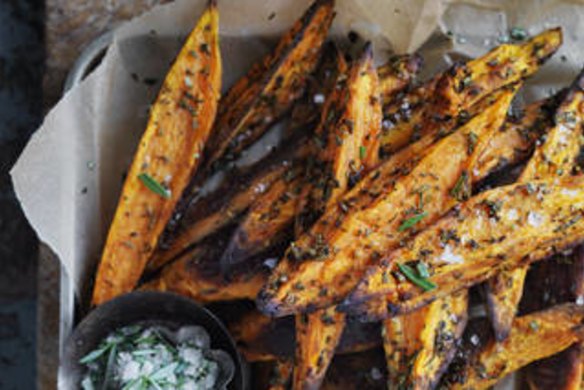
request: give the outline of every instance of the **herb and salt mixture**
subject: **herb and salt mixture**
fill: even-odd
[[[115,331],[102,341],[98,347],[79,361],[89,369],[81,384],[84,390],[97,389],[121,389],[125,390],[176,389],[192,390],[215,389],[220,371],[219,363],[204,357],[209,345],[209,336],[201,327],[185,327],[178,331],[175,343],[165,328],[156,327],[128,326]]]

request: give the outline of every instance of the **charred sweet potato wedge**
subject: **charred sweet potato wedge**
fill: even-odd
[[[423,61],[419,55],[414,54],[412,55],[404,55],[391,57],[385,64],[377,68],[379,83],[379,90],[383,104],[389,104],[397,100],[396,93],[403,91],[406,87],[410,86],[421,69]]]
[[[280,40],[273,52],[261,60],[261,65],[255,65],[245,77],[231,88],[221,102],[213,132],[213,136],[206,151],[206,166],[210,165],[222,158],[231,158],[262,135],[269,127],[290,110],[294,101],[303,95],[308,77],[317,66],[321,53],[320,49],[325,40],[334,16],[334,0],[317,0]]]
[[[284,178],[274,183],[265,194],[254,202],[232,237],[229,245],[221,258],[222,267],[227,270],[236,265],[243,263],[255,255],[262,252],[290,236],[298,201],[304,178],[296,175],[288,179]]]
[[[278,149],[266,157],[245,170],[228,176],[220,187],[206,196],[196,200],[183,217],[173,237],[167,239],[159,245],[149,262],[148,267],[150,271],[158,270],[167,263],[183,253],[196,244],[234,222],[279,179],[291,174],[289,172],[308,155],[309,150],[301,139],[291,143],[292,148]]]
[[[535,102],[527,106],[516,115],[508,116],[500,130],[492,137],[483,153],[478,159],[472,171],[473,182],[477,182],[493,172],[498,172],[507,167],[515,165],[529,158],[533,151],[536,141],[542,137],[551,125],[556,104],[556,96]]]
[[[542,179],[567,176],[572,173],[577,164],[577,158],[584,143],[581,129],[584,118],[584,73],[582,73],[571,86],[555,114],[553,127],[548,131],[545,141],[540,147],[536,148],[534,154],[527,164],[518,181],[523,182],[536,179]],[[487,300],[491,318],[497,339],[502,340],[507,336],[518,307],[523,291],[523,286],[528,266],[509,271],[505,270],[495,277],[487,282]]]
[[[553,355],[566,349],[577,342],[581,342],[584,336],[584,307],[573,304],[562,304],[546,310],[515,318],[508,338],[501,342],[497,342],[493,339],[485,343],[476,355],[470,356],[465,364],[449,374],[445,382],[445,387],[451,389],[486,389],[495,384],[509,374],[534,361]],[[555,383],[551,388],[557,388]]]
[[[310,180],[308,198],[301,206],[311,215],[307,216],[300,212],[299,221],[304,230],[314,222],[314,216],[318,216],[342,194],[346,191],[351,180],[360,174],[362,170],[376,164],[376,153],[367,153],[367,149],[375,151],[381,124],[381,104],[378,92],[378,77],[374,67],[372,48],[368,46],[359,60],[351,68],[347,75],[343,70],[344,66],[340,66],[336,86],[325,104],[318,127],[315,131],[314,154],[314,162],[308,174]]]
[[[325,307],[339,301],[354,288],[368,266],[380,259],[383,254],[394,248],[412,232],[424,227],[437,219],[460,200],[468,196],[468,168],[481,152],[483,146],[503,122],[514,91],[503,91],[499,98],[455,132],[439,141],[421,156],[414,154],[401,160],[400,153],[373,171],[360,182],[319,220],[310,231],[291,244],[285,256],[278,265],[258,297],[257,303],[261,309],[272,315],[283,315],[312,308]],[[424,150],[431,143],[423,139],[418,142],[425,148],[411,147],[412,151]],[[442,157],[446,154],[453,156],[447,160]],[[405,161],[398,165],[396,161]]]
[[[327,309],[320,310],[315,313],[296,315],[296,364],[294,370],[293,385],[293,389],[319,389],[325,376],[326,372],[335,352],[338,343],[344,330],[345,320],[345,314],[336,311],[336,307],[332,306]]]
[[[584,248],[580,246],[571,253],[563,253],[536,264],[530,268],[525,283],[524,290],[528,293],[522,298],[521,307],[521,313],[530,313],[548,308],[552,305],[569,302],[576,302],[583,292],[584,266]],[[575,345],[554,356],[534,362],[522,370],[522,389],[541,390],[551,388],[562,390],[571,390],[580,389],[583,377],[582,364],[582,345]]]
[[[218,13],[216,5],[213,1],[203,14],[190,34],[167,75],[150,113],[150,117],[124,184],[117,208],[102,254],[94,287],[92,303],[98,305],[133,289],[140,278],[150,256],[156,247],[161,234],[184,190],[199,166],[203,151],[212,130],[221,88],[221,63],[218,32]]]
[[[383,307],[387,315],[414,310],[432,301],[485,280],[505,269],[513,269],[536,261],[575,245],[584,239],[584,192],[582,188],[584,176],[514,184],[486,191],[468,200],[412,239],[407,247],[396,250],[369,269],[357,287],[345,301],[346,309],[354,314],[363,314],[356,304],[374,296],[385,296],[386,303]],[[430,277],[422,278],[407,270],[422,261],[428,269]]]
[[[289,225],[296,215],[300,208],[298,204],[298,191],[300,179],[286,180],[287,184],[281,183],[274,183],[273,187],[255,201],[233,237],[232,242],[223,257],[224,265],[239,263],[278,241],[286,235]],[[420,57],[406,55],[393,58],[386,64],[377,69],[380,82],[379,90],[383,95],[388,97],[393,96],[405,88],[419,70],[421,63]],[[323,59],[324,64],[319,68],[317,79],[321,80],[325,78],[324,82],[314,87],[309,87],[311,94],[307,97],[309,101],[298,105],[300,111],[296,123],[306,121],[306,113],[313,111],[315,104],[312,99],[318,95],[322,97],[329,95],[334,87],[334,81],[331,85],[326,81],[339,72],[346,71],[346,65],[340,53],[333,48],[329,47]],[[376,145],[363,150],[370,165],[375,164],[378,153]],[[286,173],[284,178],[289,178],[290,174]],[[338,62],[335,66],[334,60]],[[293,113],[297,110],[295,106]]]
[[[286,236],[288,228],[293,224],[296,216],[300,209],[300,203],[310,186],[305,177],[306,166],[299,164],[283,174],[271,188],[256,199],[232,238],[231,242],[222,258],[222,265],[226,271],[234,265],[243,262],[250,256]],[[310,86],[308,91],[322,93],[320,97],[329,96],[335,92],[338,74],[346,72],[346,63],[340,51],[333,45],[327,45],[325,54],[319,67],[317,76],[323,83],[316,86]],[[293,126],[298,126],[301,122],[309,120],[312,124],[313,119],[305,117],[307,111],[310,117],[315,108],[312,95],[301,100],[300,108],[303,112],[297,114],[298,118],[292,118]],[[315,154],[314,145],[307,139],[301,147],[305,149],[307,157]],[[321,107],[320,117],[324,115],[331,103],[329,98]]]
[[[239,349],[250,362],[280,359],[294,359],[296,341],[295,320],[294,316],[275,318],[268,317],[254,310],[234,323],[229,324],[229,329],[237,343]],[[339,343],[335,352],[342,354],[368,350],[381,345],[379,323],[364,323],[348,318]]]
[[[171,292],[188,297],[200,303],[207,303],[243,299],[254,299],[266,279],[266,273],[262,271],[255,271],[237,274],[233,276],[228,280],[224,278],[220,270],[218,259],[224,246],[213,239],[212,241],[203,243],[174,261],[162,269],[159,276],[142,286],[141,290]]]
[[[468,292],[464,290],[455,294],[436,301],[414,312],[391,318],[384,321],[382,327],[382,333],[389,377],[392,388],[432,389],[436,387],[442,374],[446,369],[456,351],[457,341],[461,338],[467,322]]]
[[[511,44],[501,45],[485,55],[469,62],[454,67],[443,75],[436,77],[418,90],[413,91],[404,101],[398,102],[384,110],[385,124],[381,143],[383,155],[389,155],[426,134],[443,131],[444,127],[441,122],[468,109],[482,98],[498,89],[516,82],[532,74],[558,49],[562,42],[562,31],[558,28],[545,31],[522,44]]]

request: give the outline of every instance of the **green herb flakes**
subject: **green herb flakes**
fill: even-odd
[[[425,277],[421,275],[408,265],[404,264],[398,264],[397,265],[400,272],[408,280],[412,283],[425,290],[426,291],[434,290],[437,286],[432,282]]]
[[[170,198],[171,194],[170,190],[165,187],[161,184],[155,179],[147,173],[142,173],[138,175],[138,179],[141,180],[144,185],[151,191],[157,194],[166,199]]]

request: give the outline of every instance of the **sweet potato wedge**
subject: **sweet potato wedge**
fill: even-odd
[[[298,190],[299,180],[289,180],[287,185],[275,183],[266,193],[259,197],[250,208],[233,237],[231,243],[222,258],[225,266],[242,262],[275,242],[280,241],[282,236],[286,236],[289,225],[298,211]],[[380,79],[379,91],[387,97],[393,96],[405,88],[419,70],[421,63],[420,57],[405,55],[393,58],[385,65],[377,69]],[[324,64],[319,67],[317,79],[325,81],[313,87],[309,87],[310,94],[307,98],[308,102],[304,102],[294,107],[292,118],[297,107],[299,111],[295,127],[306,120],[306,113],[314,111],[313,95],[329,96],[334,86],[334,82],[329,86],[326,77],[331,78],[340,71],[347,69],[342,56],[333,48],[327,48],[326,53],[333,53],[323,59]],[[372,146],[365,151],[368,161],[373,165],[378,154],[376,147]],[[335,66],[334,60],[342,63]],[[290,176],[287,172],[286,177]]]
[[[532,180],[566,176],[571,174],[577,163],[576,160],[584,143],[582,136],[581,127],[584,120],[584,73],[582,73],[571,86],[555,114],[554,125],[547,133],[546,141],[535,150],[534,154],[527,164],[518,181],[525,182]],[[505,339],[509,331],[523,292],[523,286],[528,266],[509,271],[503,271],[498,275],[487,282],[487,300],[490,314],[497,340]]]
[[[269,127],[291,108],[294,101],[303,95],[306,85],[306,80],[318,64],[322,45],[326,37],[334,15],[334,0],[317,0],[280,40],[273,52],[261,60],[261,65],[253,66],[249,74],[229,90],[220,105],[213,136],[206,151],[206,166],[210,166],[221,158],[231,158],[262,135]]]
[[[582,341],[584,334],[584,307],[573,304],[562,304],[546,310],[515,318],[508,338],[502,342],[496,342],[493,338],[481,348],[478,354],[469,357],[467,362],[448,375],[444,385],[449,389],[487,389],[509,374],[532,362],[557,353],[566,349],[575,343]],[[551,388],[556,388],[555,384]]]
[[[545,31],[522,44],[504,44],[481,57],[453,68],[441,77],[436,77],[418,90],[413,92],[402,102],[398,102],[384,111],[385,125],[381,142],[383,155],[390,155],[414,140],[433,132],[440,131],[440,121],[435,121],[433,117],[444,118],[454,116],[470,107],[488,94],[502,87],[516,82],[532,74],[558,49],[562,42],[562,34],[560,28]]]
[[[278,265],[258,297],[257,303],[262,310],[273,315],[283,315],[312,308],[326,307],[339,301],[354,288],[368,265],[380,259],[382,254],[395,247],[412,232],[429,224],[438,218],[465,196],[468,184],[464,179],[464,172],[482,151],[482,146],[501,125],[515,91],[503,91],[495,102],[490,101],[486,108],[457,131],[428,148],[433,143],[424,138],[417,142],[421,147],[413,146],[404,152],[413,154],[404,156],[398,154],[373,171],[326,213],[309,232],[294,242]],[[447,153],[453,157],[447,160],[442,157]],[[304,289],[297,289],[299,282]]]
[[[226,250],[220,259],[223,270],[228,271],[233,267],[246,261],[255,255],[260,253],[291,236],[296,208],[304,181],[304,177],[300,176],[303,167],[298,167],[297,171],[291,170],[285,173],[292,173],[278,180],[260,197],[254,202],[234,233]]]
[[[389,104],[397,100],[396,94],[412,84],[416,76],[421,69],[423,61],[419,55],[414,54],[412,55],[404,55],[391,57],[385,64],[377,68],[379,83],[379,91],[383,104]]]
[[[446,369],[456,350],[456,343],[461,337],[467,322],[468,292],[464,290],[449,297],[434,301],[430,304],[411,313],[385,320],[382,326],[382,334],[390,383],[392,388],[432,389],[436,387],[442,374]]]
[[[150,117],[124,184],[114,219],[110,228],[98,270],[91,303],[98,305],[133,289],[138,281],[179,199],[199,165],[204,148],[212,129],[221,87],[221,64],[218,33],[218,11],[215,3],[211,2],[190,34],[167,75],[150,113]]]
[[[294,369],[293,384],[293,389],[319,389],[325,376],[326,372],[335,352],[338,343],[341,338],[345,322],[345,314],[337,312],[335,305],[326,309],[320,310],[315,313],[296,315],[296,340],[297,344],[296,353],[296,364]]]
[[[234,323],[229,324],[229,330],[237,342],[239,351],[243,353],[247,360],[252,362],[279,359],[294,359],[296,341],[295,330],[295,320],[294,316],[275,318],[268,317],[254,310]],[[368,350],[381,345],[379,323],[364,323],[348,318],[335,353],[345,354]]]
[[[277,181],[272,188],[260,196],[253,204],[232,238],[231,242],[222,258],[222,265],[226,271],[235,264],[242,263],[250,256],[286,236],[288,228],[294,222],[296,215],[300,208],[299,204],[310,185],[305,179],[306,166],[302,165],[285,172]],[[334,44],[327,45],[321,64],[317,71],[316,77],[320,82],[316,85],[309,85],[308,92],[322,94],[320,97],[329,96],[334,92],[338,75],[346,71],[346,63],[341,53]],[[292,118],[292,127],[314,124],[313,112],[320,113],[315,108],[314,96],[305,96],[293,111],[293,116],[297,108],[302,111]],[[315,153],[314,146],[309,139],[301,147],[305,149],[307,156],[311,156]],[[320,115],[329,109],[330,99],[321,105]]]
[[[531,182],[506,186],[484,192],[468,200],[412,239],[407,246],[394,251],[369,270],[357,287],[345,301],[345,309],[354,314],[364,314],[357,304],[373,296],[385,296],[387,304],[382,306],[387,315],[411,311],[432,301],[485,280],[505,269],[511,269],[526,265],[574,245],[584,239],[584,192],[582,188],[584,176]],[[430,276],[423,283],[404,273],[403,266],[415,264],[421,259],[428,268]]]
[[[523,383],[520,388],[526,390],[544,390],[548,389],[567,390],[580,390],[583,375],[582,366],[582,347],[578,344],[574,344],[569,348],[553,356],[540,360],[534,362],[524,368],[525,373],[522,376]]]
[[[336,85],[333,92],[328,98],[322,113],[319,125],[315,131],[314,154],[314,161],[308,174],[310,191],[307,195],[307,200],[302,203],[303,211],[299,216],[298,223],[302,225],[301,231],[305,230],[322,214],[329,204],[334,204],[337,198],[347,190],[351,181],[361,173],[363,169],[377,163],[376,153],[367,153],[367,150],[377,150],[377,141],[381,125],[381,104],[378,92],[378,76],[373,64],[372,46],[367,46],[362,56],[351,68],[347,75],[343,70],[344,66],[340,66]]]
[[[200,303],[207,303],[243,299],[254,299],[266,279],[268,273],[256,270],[232,276],[228,281],[224,278],[219,267],[218,258],[225,246],[215,240],[205,242],[180,257],[162,269],[160,275],[142,286],[141,290],[171,292],[188,297]]]
[[[337,84],[322,115],[320,125],[316,130],[315,161],[308,174],[309,178],[307,199],[300,204],[304,208],[299,216],[300,229],[305,230],[328,208],[335,205],[337,200],[360,175],[371,170],[378,163],[379,137],[381,126],[381,104],[377,71],[374,67],[372,47],[366,44],[362,57],[353,63],[346,75],[340,68]],[[319,389],[342,334],[345,324],[345,314],[336,312],[334,306],[320,311],[296,317],[297,340],[296,363],[293,379],[293,389]],[[401,88],[401,83],[396,80],[395,85],[387,88]],[[296,288],[302,288],[300,283]]]
[[[183,253],[197,243],[236,221],[251,205],[269,189],[271,185],[290,171],[295,169],[296,164],[301,163],[308,154],[309,150],[300,137],[300,140],[291,142],[291,147],[276,150],[244,171],[239,171],[227,177],[219,188],[208,195],[199,199],[187,210],[173,236],[168,238],[160,244],[150,260],[148,267],[150,271],[156,270]]]
[[[530,268],[525,283],[524,290],[528,293],[522,298],[520,313],[529,313],[548,308],[555,304],[577,301],[582,292],[584,273],[584,249],[580,246],[572,253],[560,254],[536,264]],[[535,390],[552,388],[560,390],[575,390],[581,388],[582,378],[582,355],[581,345],[575,345],[554,356],[534,362],[522,370],[522,378],[523,384],[522,388]]]

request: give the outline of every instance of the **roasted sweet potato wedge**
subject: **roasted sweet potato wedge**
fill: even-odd
[[[406,247],[394,251],[369,270],[358,286],[345,301],[346,309],[352,313],[364,314],[356,304],[374,296],[385,296],[387,304],[383,306],[387,315],[414,310],[436,299],[485,280],[505,269],[511,269],[526,265],[579,243],[584,237],[584,192],[582,188],[584,176],[508,185],[484,192],[468,200],[412,239]],[[412,266],[421,261],[425,263],[429,271],[429,278],[421,278],[406,271],[404,266]]]
[[[453,68],[441,77],[437,76],[419,89],[414,91],[402,102],[398,102],[384,111],[385,125],[381,142],[383,155],[390,155],[423,135],[441,131],[441,121],[468,109],[482,98],[501,87],[514,83],[534,73],[542,63],[558,49],[562,42],[562,31],[558,28],[548,30],[521,44],[508,44],[499,46],[484,56]]]
[[[291,170],[286,172],[285,176],[278,180],[260,197],[254,202],[234,233],[226,250],[221,259],[222,268],[226,271],[260,253],[291,236],[296,208],[305,179],[301,175],[303,167],[298,167],[297,171]]]
[[[268,273],[263,270],[253,270],[233,276],[228,280],[223,277],[219,265],[218,259],[222,252],[224,245],[215,240],[202,243],[192,250],[177,259],[162,269],[161,274],[141,287],[142,290],[164,291],[176,293],[190,298],[200,303],[205,303],[243,299],[253,299],[265,281]]]
[[[260,294],[257,301],[262,310],[273,315],[283,315],[312,308],[325,307],[339,301],[355,286],[368,266],[381,258],[383,254],[394,248],[412,232],[426,226],[441,216],[460,199],[468,196],[468,168],[481,152],[490,137],[502,124],[514,91],[503,91],[499,98],[457,131],[439,141],[429,149],[426,138],[418,141],[423,148],[412,146],[411,150],[417,152],[428,148],[424,153],[408,155],[402,160],[403,156],[398,154],[373,171],[326,213],[309,232],[294,242],[278,265]],[[443,159],[444,154],[452,155],[450,159]],[[401,165],[395,162],[404,161]]]
[[[294,389],[319,389],[324,378],[329,365],[334,355],[338,343],[344,330],[345,318],[345,314],[336,311],[336,307],[332,306],[327,309],[320,310],[316,313],[296,315],[296,340],[297,344],[296,353],[296,364],[294,369],[293,386]]]
[[[398,99],[397,93],[402,91],[412,84],[416,76],[421,69],[423,61],[419,55],[414,54],[412,55],[404,55],[391,57],[385,64],[377,68],[379,83],[379,91],[383,104],[390,104]]]
[[[343,73],[343,66],[340,67],[336,86],[333,92],[328,98],[322,113],[319,125],[315,132],[314,161],[308,174],[310,181],[310,189],[307,201],[302,203],[304,210],[300,213],[298,223],[302,225],[301,231],[308,227],[322,214],[329,204],[333,204],[348,188],[351,180],[358,176],[363,170],[377,163],[376,153],[367,153],[367,150],[378,150],[377,142],[381,124],[381,103],[379,98],[377,73],[374,67],[372,49],[368,45],[363,55],[351,68],[348,74]]]
[[[286,236],[288,228],[292,225],[300,208],[299,203],[309,188],[309,184],[305,177],[306,163],[283,173],[272,188],[257,198],[232,238],[231,242],[222,258],[222,265],[226,271],[235,264],[242,263],[250,256]],[[335,90],[338,74],[346,72],[346,63],[340,51],[333,44],[326,47],[322,62],[318,69],[316,77],[322,82],[308,88],[309,92],[323,94],[318,98],[331,95]],[[292,126],[299,126],[303,121],[307,125],[313,124],[312,114],[315,110],[314,96],[305,96],[298,106],[302,112],[297,114],[297,118],[292,118]],[[315,153],[314,146],[308,139],[301,147],[306,150],[306,155],[311,156]],[[320,117],[330,107],[330,99],[320,104]],[[305,117],[308,111],[309,118]]]
[[[557,353],[566,349],[575,343],[582,341],[584,334],[584,307],[573,304],[562,304],[546,310],[515,318],[508,338],[502,342],[497,342],[493,339],[487,342],[480,350],[478,354],[469,357],[467,362],[448,374],[444,386],[449,389],[486,389],[495,384],[509,374],[532,362]],[[557,388],[555,383],[552,388]]]
[[[296,230],[305,230],[328,208],[335,205],[337,200],[359,176],[373,168],[378,162],[379,138],[381,123],[381,105],[377,72],[374,66],[372,48],[367,44],[361,58],[355,62],[346,74],[340,66],[336,86],[327,103],[321,117],[321,122],[315,132],[314,161],[308,173],[306,198],[299,203],[302,208],[297,221],[301,226]],[[345,317],[344,313],[336,313],[335,307],[296,317],[297,338],[296,363],[293,379],[293,389],[319,389],[344,329]],[[396,82],[395,89],[401,84]]]
[[[582,292],[584,273],[584,249],[580,246],[572,252],[560,254],[534,265],[528,272],[524,288],[527,293],[523,295],[520,312],[525,313],[530,313],[548,308],[555,304],[577,301]],[[560,390],[575,390],[581,388],[582,378],[582,355],[581,345],[575,345],[554,356],[534,362],[522,370],[523,389],[533,389],[531,390],[552,388]]]
[[[213,1],[203,14],[187,39],[170,70],[152,107],[147,127],[143,135],[126,178],[114,218],[103,250],[94,288],[92,303],[98,305],[133,289],[140,278],[148,260],[157,245],[160,236],[183,192],[199,165],[204,148],[212,129],[221,87],[221,64],[218,33],[218,13],[216,5]]]
[[[571,86],[555,114],[554,125],[547,133],[545,141],[540,147],[536,148],[533,156],[527,164],[518,181],[525,182],[532,180],[566,176],[571,174],[577,163],[577,158],[584,143],[581,128],[584,118],[584,73],[582,73]],[[509,271],[503,271],[498,275],[487,282],[487,298],[489,310],[497,340],[505,339],[509,331],[523,292],[523,285],[528,266]]]
[[[392,388],[432,389],[436,387],[442,374],[446,369],[456,350],[456,343],[461,337],[467,322],[468,292],[464,290],[453,295],[436,301],[411,313],[387,319],[383,322],[382,333],[390,384]]]
[[[206,196],[199,199],[191,206],[183,217],[173,236],[166,239],[164,243],[160,244],[150,260],[148,267],[151,271],[159,269],[165,264],[182,254],[194,245],[236,221],[247,209],[269,189],[272,184],[281,178],[290,175],[289,171],[295,170],[296,164],[301,163],[309,152],[302,139],[290,143],[291,147],[276,150],[244,171],[239,171],[228,176],[219,188]]]
[[[304,93],[308,76],[313,72],[319,61],[322,45],[325,40],[334,15],[334,0],[317,0],[280,40],[273,52],[261,60],[261,64],[253,67],[248,75],[234,85],[222,100],[214,129],[214,134],[206,151],[206,166],[210,165],[222,158],[231,158],[262,135],[269,127],[291,108],[294,101]]]
[[[526,390],[544,390],[548,389],[567,390],[580,390],[584,372],[582,370],[582,348],[580,344],[574,344],[569,348],[553,356],[540,360],[534,362],[524,368],[524,373],[522,376],[523,383],[520,388]]]
[[[248,361],[261,361],[277,359],[294,359],[296,341],[294,316],[275,318],[268,317],[254,310],[234,323],[229,324],[230,331],[237,342],[239,350],[243,353]],[[348,318],[339,343],[335,353],[345,354],[368,350],[381,345],[379,323],[364,323]]]

